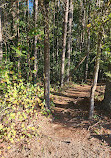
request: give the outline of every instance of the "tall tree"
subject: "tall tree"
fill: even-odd
[[[19,38],[20,38],[19,25],[19,0],[15,3],[17,3],[17,44],[19,48],[20,42],[19,44],[20,40]],[[18,74],[20,71],[20,56],[18,56]]]
[[[97,44],[97,52],[95,66],[93,81],[91,89],[90,100],[90,107],[89,118],[92,119],[94,111],[94,96],[97,84],[98,75],[99,69],[100,58],[101,52],[101,45],[102,37],[101,28],[98,34],[98,38],[97,41],[98,39]]]
[[[56,38],[56,63],[58,66],[59,62],[59,57],[58,59],[59,55],[59,7],[60,9],[59,4],[59,0],[57,0],[57,2],[56,7],[57,5],[56,12],[57,16],[56,17],[56,33],[57,31],[56,35],[57,33]],[[59,74],[59,70],[57,68],[57,74]]]
[[[80,27],[79,25],[80,29],[80,45],[79,43],[80,47],[80,53],[82,53],[83,47],[83,30],[84,32],[83,27],[84,20],[83,22],[84,15],[83,17],[84,13],[83,15],[84,11],[84,9],[83,0],[80,0]]]
[[[37,35],[35,35],[34,38],[34,58],[35,56],[34,63],[34,71],[35,69],[34,78],[34,83],[36,83],[37,75]],[[38,9],[38,0],[34,0],[34,25],[36,31],[37,29],[37,23]]]
[[[44,0],[44,93],[45,105],[47,109],[50,109],[50,57],[49,42],[49,0],[46,1]]]
[[[0,63],[1,63],[3,55],[2,46],[2,14],[1,1],[0,4]]]
[[[72,37],[71,32],[72,34],[72,28],[73,14],[73,5],[72,0],[70,0],[69,7],[69,21],[68,25],[69,23],[68,30],[68,44],[67,48],[68,46],[67,50],[68,48],[67,53],[67,57],[68,61],[67,66],[67,82],[69,82],[69,77],[70,73],[69,75],[70,71],[70,58],[71,52],[72,48],[71,50]]]
[[[106,86],[104,99],[103,102],[103,108],[106,110],[111,112],[111,79],[107,78]]]
[[[66,44],[67,30],[68,16],[69,2],[69,0],[65,0],[65,4],[64,17],[63,30],[63,42],[62,55],[61,68],[61,87],[62,87],[64,82],[65,68],[65,58]]]
[[[29,38],[28,34],[29,30],[28,31],[29,21],[29,0],[26,0],[26,27],[27,41],[27,82],[29,82],[30,78],[30,71],[31,73],[30,64],[30,59],[29,46]]]
[[[87,46],[87,53],[88,53],[86,58],[85,69],[85,74],[84,81],[87,82],[88,75],[88,71],[89,63],[88,63],[90,51],[90,27],[86,28],[88,29],[87,32],[87,41],[86,39],[87,43],[86,42]],[[90,21],[91,23],[90,18],[90,10],[91,12],[90,8],[91,10],[90,6],[91,7],[89,2],[88,11],[88,25],[86,26],[90,26]]]

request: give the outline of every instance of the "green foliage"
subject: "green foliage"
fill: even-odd
[[[27,137],[37,136],[38,132],[38,127],[35,126],[35,122],[37,121],[37,114],[38,116],[37,108],[40,107],[41,107],[41,113],[46,114],[50,111],[46,111],[45,108],[45,103],[43,98],[44,90],[43,88],[38,85],[32,85],[29,83],[25,84],[22,79],[17,79],[16,77],[16,80],[10,81],[9,72],[10,71],[6,71],[5,74],[5,81],[2,79],[6,84],[7,88],[5,88],[4,92],[5,92],[2,96],[2,98],[0,102],[0,111],[1,109],[0,116],[1,121],[0,126],[0,139],[4,140],[2,141],[7,141],[13,143],[17,141],[21,141],[21,140],[26,138]],[[11,77],[14,78],[14,76]]]
[[[111,72],[107,72],[105,73],[108,78],[109,76],[110,81],[111,79]]]
[[[3,63],[2,64],[0,68],[0,77],[1,75],[0,80],[0,94],[3,93],[5,93],[7,90],[7,86],[10,85],[10,81],[8,73],[9,74],[8,66],[9,67],[13,66],[12,65],[11,63],[6,65]],[[12,71],[11,73],[13,73]]]

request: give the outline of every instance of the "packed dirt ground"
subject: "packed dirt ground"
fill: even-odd
[[[8,149],[7,144],[1,144],[0,148],[2,149],[2,157],[11,158],[111,158],[111,119],[109,114],[101,110],[101,101],[103,98],[104,90],[104,86],[98,86],[96,92],[95,99],[95,112],[93,120],[88,120],[89,103],[90,89],[91,87],[88,85],[71,85],[70,87],[66,87],[61,91],[57,92],[53,91],[52,95],[54,99],[55,106],[53,109],[53,113],[51,117],[47,117],[42,115],[38,112],[38,119],[36,122],[35,126],[38,126],[38,137],[34,137],[30,139],[22,141],[17,144],[12,144],[10,149]]]

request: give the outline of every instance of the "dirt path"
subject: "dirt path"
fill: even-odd
[[[99,115],[100,110],[97,110],[100,108],[96,108],[95,119],[90,122],[87,118],[88,116],[89,104],[90,86],[87,85],[81,86],[76,85],[76,86],[69,88],[64,89],[64,91],[60,92],[52,92],[56,106],[54,109],[53,119],[47,118],[44,116],[38,115],[38,119],[37,126],[39,126],[39,135],[37,139],[33,138],[27,143],[22,142],[17,146],[13,146],[12,150],[7,154],[7,158],[26,158],[24,157],[31,158],[111,158],[111,119],[107,116],[103,115]],[[104,91],[104,87],[99,87],[99,85],[97,90],[96,95],[102,94]]]

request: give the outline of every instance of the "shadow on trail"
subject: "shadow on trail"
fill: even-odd
[[[76,98],[74,99],[78,98],[76,96],[66,95],[62,93],[56,92],[51,92],[53,95],[65,97],[72,98]],[[79,95],[79,92],[78,93]]]
[[[91,121],[88,120],[90,101],[89,95],[90,93],[90,86],[80,86],[76,88],[71,88],[67,89],[63,92],[52,92],[53,95],[60,98],[60,101],[57,103],[55,103],[55,106],[53,115],[55,119],[54,120],[55,123],[58,123],[64,125],[64,123],[66,127],[76,127],[87,128],[92,124],[96,122],[95,120]],[[101,110],[101,101],[95,100],[95,109],[96,115],[100,117],[101,116],[107,116],[107,113],[104,112],[104,110]],[[100,92],[98,88],[98,93],[101,93],[101,90]],[[66,94],[63,93],[65,92]]]
[[[97,133],[99,134],[91,134],[91,137],[97,138],[98,139],[102,141],[100,142],[107,143],[107,145],[111,147],[111,121],[108,123],[104,123],[99,125],[99,129],[101,127],[102,130],[103,128],[103,132],[101,134]]]
[[[61,125],[65,128],[67,129],[71,127],[77,129],[77,128],[82,130],[83,128],[90,132],[90,136],[94,138],[96,138],[102,141],[103,142],[105,142],[109,145],[107,146],[111,146],[111,132],[109,135],[108,133],[108,129],[110,132],[111,128],[111,122],[110,115],[104,110],[102,108],[101,100],[95,99],[95,118],[91,120],[88,119],[89,114],[90,102],[90,97],[89,99],[90,93],[90,87],[86,86],[79,86],[76,88],[69,88],[62,92],[55,92],[51,93],[55,96],[55,106],[53,114],[54,118],[53,123]],[[103,130],[103,133],[98,133],[98,136],[95,132],[95,128],[98,130],[102,129],[106,130],[106,132],[105,134]],[[103,89],[99,89],[101,88],[99,86],[97,91],[98,95],[98,96],[103,95]],[[106,119],[105,121],[105,117],[108,118],[109,122]]]
[[[55,104],[56,107],[66,109],[72,110],[71,109],[75,111],[77,109],[81,111],[82,112],[87,111],[88,113],[89,109],[89,105],[90,101],[89,98],[83,97],[79,98],[81,97],[77,98],[79,97],[76,97],[77,100],[68,102],[67,104]]]
[[[54,122],[62,125],[66,127],[83,128],[88,128],[90,124],[90,122],[88,120],[89,104],[89,98],[85,98],[87,97],[83,98],[79,98],[79,99],[75,101],[71,101],[66,104],[55,104],[56,107],[55,107],[53,115],[55,119],[54,118]]]
[[[81,128],[87,128],[92,124],[98,121],[96,120],[92,120],[91,122],[88,118],[89,116],[89,112],[90,98],[86,97],[82,97],[80,98],[79,98],[73,101],[71,101],[66,104],[55,104],[55,107],[53,115],[55,119],[55,122],[58,123],[67,125],[68,127],[70,126],[79,127],[81,126]],[[101,101],[97,101],[96,99],[95,104],[95,117],[99,117],[97,118],[103,119],[105,116],[110,118],[110,114],[103,110],[101,106]],[[78,124],[76,125],[75,126],[75,121]],[[85,125],[87,124],[88,126]],[[79,125],[80,123],[80,126]]]
[[[104,143],[105,141],[108,145],[109,146],[111,147],[111,134],[106,134],[102,135],[92,135],[90,136],[98,139],[102,141]]]

